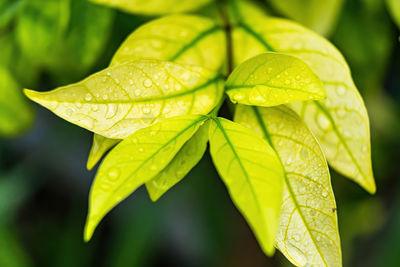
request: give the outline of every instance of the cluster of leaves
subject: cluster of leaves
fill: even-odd
[[[63,82],[81,78],[82,73],[86,73],[96,61],[108,41],[113,23],[114,11],[108,8],[96,5],[84,0],[40,0],[36,1],[20,0],[5,0],[0,2],[0,47],[1,51],[0,64],[1,81],[0,88],[0,136],[15,136],[29,127],[33,119],[33,113],[22,93],[22,86],[36,86],[39,82],[41,73],[45,73],[55,80]]]
[[[79,82],[44,93],[25,90],[27,96],[66,120],[94,132],[94,139],[87,166],[92,168],[108,150],[114,147],[101,164],[90,192],[89,213],[85,230],[85,239],[89,240],[101,219],[114,207],[144,183],[154,202],[184,177],[201,159],[209,142],[212,159],[235,204],[247,220],[265,253],[272,256],[275,246],[296,266],[341,266],[341,253],[335,202],[327,162],[336,170],[359,184],[372,194],[376,190],[371,166],[369,120],[363,101],[354,84],[347,64],[340,52],[324,38],[292,21],[271,17],[258,5],[250,1],[236,0],[220,3],[208,1],[159,1],[95,0],[130,12],[154,15],[192,11],[210,5],[198,12],[209,16],[175,14],[156,19],[141,26],[128,37],[115,54],[109,67]],[[217,115],[225,99],[224,92],[234,106],[233,122]]]

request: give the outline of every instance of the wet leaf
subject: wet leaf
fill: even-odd
[[[360,184],[364,189],[373,194],[376,189],[372,171],[370,141],[369,119],[364,103],[352,80],[348,65],[338,50],[325,39],[297,24],[286,20],[259,15],[250,17],[241,14],[247,10],[254,8],[248,3],[236,1],[232,1],[231,11],[236,20],[236,25],[233,30],[234,52],[234,64],[239,64],[245,60],[258,54],[270,51],[274,51],[298,57],[309,65],[311,69],[321,80],[326,90],[327,100],[302,102],[292,106],[300,115],[318,139],[330,165],[339,172]]]
[[[33,111],[28,103],[22,93],[22,89],[16,82],[11,75],[6,69],[0,68],[0,136],[14,136],[22,132],[28,128],[31,124],[33,120]]]
[[[97,134],[94,134],[93,138],[93,142],[89,155],[87,163],[87,169],[90,170],[94,167],[104,154],[122,140],[117,139],[113,139],[107,138]]]
[[[142,59],[156,59],[185,64],[190,64],[199,66],[214,70],[219,70],[224,62],[226,53],[225,35],[222,28],[210,19],[198,16],[188,15],[173,15],[157,19],[145,24],[134,31],[122,44],[115,54],[112,60],[111,65],[121,64],[127,61]]]
[[[284,15],[314,30],[320,34],[326,36],[330,35],[335,28],[341,10],[343,5],[344,0],[327,0],[323,1],[317,0],[288,0],[284,1],[278,0],[269,0],[269,2],[280,12]]]
[[[266,106],[273,106],[291,102],[301,101],[313,99],[318,100],[326,97],[323,86],[319,79],[310,69],[307,64],[295,57],[277,53],[264,53],[256,56],[240,64],[230,75],[226,83],[226,91],[232,102],[249,105]]]
[[[188,140],[182,148],[176,155],[173,160],[169,163],[167,167],[160,172],[155,178],[146,183],[146,187],[152,200],[157,201],[162,195],[185,177],[189,172],[202,158],[207,147],[208,139],[208,121],[206,124],[200,127],[200,129],[196,132],[192,138]]]
[[[143,59],[155,59],[195,65],[215,70],[220,69],[224,61],[226,53],[225,35],[221,27],[210,19],[197,16],[183,15],[170,15],[170,16],[157,19],[143,25],[130,34],[127,38],[121,45],[115,54],[110,65],[112,66],[131,61]],[[186,25],[191,25],[190,29]],[[102,155],[98,154],[99,158]]]
[[[108,68],[90,76],[83,81],[47,92],[42,93],[29,90],[25,90],[25,94],[31,99],[49,109],[59,116],[71,122],[89,130],[109,138],[124,139],[139,129],[146,127],[163,119],[188,114],[208,114],[219,101],[223,90],[223,80],[219,74],[197,66],[176,64],[169,62],[150,60],[129,62]]]
[[[316,139],[298,115],[285,106],[267,108],[239,105],[236,110],[235,121],[253,130],[268,141],[279,156],[284,169],[284,196],[280,214],[277,247],[295,266],[341,266],[341,253],[336,211],[336,205],[334,196],[331,186],[329,170],[323,153]]]
[[[101,4],[117,8],[123,11],[136,14],[153,15],[160,15],[172,13],[179,13],[194,10],[203,6],[212,0],[195,0],[197,1],[189,0],[89,0],[95,3]]]
[[[241,125],[222,118],[216,118],[211,121],[209,138],[211,155],[214,163],[221,177],[228,189],[232,200],[247,220],[259,242],[264,252],[268,255],[272,255],[274,251],[275,240],[278,227],[278,218],[282,200],[283,178],[283,173],[282,166],[277,156],[268,143],[260,137],[253,131],[248,129]]]
[[[90,192],[89,207],[89,212],[85,229],[84,237],[87,242],[90,239],[96,227],[102,218],[114,207],[133,192],[140,186],[153,178],[166,167],[186,142],[189,139],[195,134],[198,129],[209,117],[201,115],[187,115],[168,119],[146,128],[139,130],[121,142],[109,153],[100,166]]]

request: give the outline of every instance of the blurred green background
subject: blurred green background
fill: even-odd
[[[91,133],[60,119],[43,108],[28,102],[21,94],[21,88],[31,88],[43,91],[80,80],[89,74],[106,67],[114,52],[129,33],[137,27],[152,18],[132,15],[90,3],[85,0],[0,0],[0,108],[15,101],[13,121],[0,117],[0,241],[0,266],[198,266],[292,266],[278,251],[272,259],[264,256],[245,221],[234,207],[207,154],[185,179],[172,189],[156,203],[152,204],[143,187],[110,213],[101,224],[90,243],[84,243],[82,235],[87,209],[88,193],[95,171],[88,172],[85,167],[92,139]],[[273,14],[297,20],[326,36],[341,50],[351,67],[354,79],[366,102],[371,122],[373,164],[378,189],[376,195],[370,196],[358,186],[332,171],[332,180],[337,202],[344,266],[399,266],[400,241],[400,170],[398,166],[400,158],[400,33],[395,21],[396,12],[390,9],[390,0],[294,0],[280,1],[270,0],[261,3]],[[5,88],[14,90],[8,93]]]

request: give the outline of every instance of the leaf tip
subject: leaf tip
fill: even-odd
[[[88,243],[91,239],[92,237],[97,224],[93,222],[93,220],[88,216],[85,226],[84,231],[84,237],[83,235],[84,242]]]
[[[91,171],[94,167],[97,164],[98,160],[95,156],[94,158],[92,151],[91,151],[88,157],[88,159],[86,165],[87,170]]]
[[[35,101],[35,100],[40,93],[36,91],[30,89],[24,88],[23,91],[26,97],[27,97],[33,101]]]

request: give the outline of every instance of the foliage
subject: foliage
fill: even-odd
[[[272,256],[275,246],[296,266],[341,266],[342,260],[335,202],[327,163],[372,194],[376,189],[372,171],[369,120],[363,101],[352,79],[349,68],[343,56],[330,42],[312,31],[290,20],[270,16],[257,4],[245,0],[217,1],[128,1],[96,0],[91,3],[81,0],[48,1],[44,10],[40,1],[22,1],[10,3],[0,20],[0,25],[12,25],[0,39],[0,45],[12,42],[18,45],[3,45],[11,52],[3,65],[9,66],[11,62],[27,62],[21,69],[30,64],[38,67],[35,76],[23,85],[35,86],[38,73],[45,70],[53,77],[67,83],[74,81],[93,67],[110,37],[114,10],[96,4],[102,4],[135,14],[165,16],[143,24],[129,35],[113,56],[110,65],[80,81],[48,92],[25,91],[26,96],[68,121],[94,132],[93,145],[86,166],[91,170],[107,151],[112,149],[100,165],[90,193],[88,218],[85,229],[85,240],[89,240],[98,224],[109,211],[143,184],[154,202],[182,179],[202,158],[209,142],[212,159],[236,206],[246,219],[265,253]],[[267,1],[276,10],[324,34],[331,34],[343,1],[331,1],[328,16],[319,1],[310,1],[306,6],[299,1]],[[24,72],[15,67],[7,77],[18,76]],[[227,106],[233,107],[234,119],[230,121],[226,111]],[[312,16],[301,11],[308,7]],[[15,24],[10,22],[12,17],[19,17]],[[13,91],[18,93],[18,86],[13,83]],[[188,11],[193,14],[175,14]],[[17,112],[23,112],[25,104]]]

